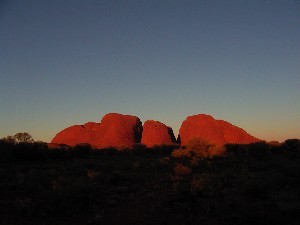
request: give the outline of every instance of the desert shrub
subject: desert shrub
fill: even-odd
[[[189,150],[185,149],[175,149],[171,154],[172,157],[177,158],[190,158],[191,156],[191,152]]]
[[[91,180],[94,181],[96,180],[104,174],[100,171],[96,171],[91,169],[88,169],[86,175],[87,173],[87,177]]]
[[[250,158],[259,159],[266,159],[270,157],[269,145],[265,142],[256,142],[258,143],[253,143],[248,145],[248,155]]]
[[[168,157],[164,157],[159,160],[159,161],[162,166],[165,166],[169,164],[170,162],[170,158]]]
[[[19,198],[15,200],[16,210],[22,214],[29,215],[27,216],[32,216],[34,212],[34,209],[33,202],[30,198],[26,197],[28,198],[24,197],[26,198]]]
[[[203,191],[204,187],[204,183],[205,181],[203,177],[204,176],[199,175],[195,175],[192,179],[191,184],[191,192],[194,193],[198,193],[202,191]]]
[[[67,158],[68,154],[67,155],[67,150],[64,148],[51,148],[53,149],[49,150],[49,158],[52,159],[63,159]]]
[[[211,147],[209,150],[208,155],[211,157],[220,157],[225,156],[226,152],[226,148],[223,146],[214,146],[216,147]]]
[[[287,139],[283,144],[286,149],[289,150],[300,150],[300,139]]]
[[[231,157],[242,157],[246,155],[246,145],[238,144],[225,144],[224,147],[226,152],[226,156],[230,158]]]
[[[178,148],[180,146],[177,144],[172,144],[168,145],[165,144],[161,145],[156,145],[149,149],[152,151],[152,152],[157,154],[158,155],[170,155],[174,149]]]
[[[111,173],[106,177],[107,179],[107,183],[110,185],[114,186],[118,186],[122,184],[122,185],[127,183],[130,182],[130,174],[128,172],[124,171],[120,171],[116,170]]]
[[[9,160],[24,161],[30,161],[47,160],[49,156],[49,151],[46,143],[39,142],[29,143],[23,142],[21,142],[17,144],[14,144],[9,152]]]
[[[268,199],[270,190],[264,185],[255,181],[250,181],[243,187],[242,191],[245,197],[250,199],[252,200],[259,199],[264,200]]]
[[[52,215],[61,215],[61,212],[64,212],[65,215],[73,215],[76,213],[86,213],[89,209],[89,205],[91,201],[89,193],[89,186],[85,179],[74,177],[68,176],[70,177],[59,177],[53,180],[51,188],[52,189],[51,196],[47,196],[49,197],[47,207],[46,205],[44,209],[47,214]]]
[[[81,144],[77,145],[69,149],[69,152],[75,156],[85,156],[91,153],[92,149],[91,145],[87,144]]]
[[[173,150],[179,147],[180,146],[176,144],[168,145],[156,145],[152,147],[146,147],[145,145],[141,144],[137,144],[133,146],[133,149],[129,149],[129,152],[131,152],[135,154],[135,155],[151,157],[149,156],[169,156]]]
[[[197,157],[193,156],[195,157],[190,158],[190,161],[189,161],[192,168],[195,168],[199,166],[201,159]]]
[[[295,158],[299,158],[300,156],[300,139],[287,139],[283,144],[283,149],[284,153],[288,155],[290,157]]]
[[[180,163],[176,163],[174,169],[174,173],[178,175],[187,175],[191,173],[191,169],[187,166],[184,165]]]
[[[16,143],[33,143],[34,141],[32,137],[29,133],[25,132],[22,133],[22,132],[15,134],[13,137]]]
[[[47,160],[51,154],[51,152],[48,148],[47,143],[41,142],[35,142],[31,143],[27,142],[16,142],[6,141],[5,139],[1,139],[0,142],[0,161],[32,161]]]
[[[278,142],[273,141],[268,143],[269,144],[269,148],[272,153],[277,154],[282,154],[283,152],[283,146],[282,144]]]
[[[0,162],[2,161],[6,161],[10,159],[15,146],[14,142],[9,142],[3,139],[1,139],[0,142]]]
[[[134,143],[132,150],[133,151],[146,151],[147,149],[146,145],[139,143],[135,144]]]
[[[15,138],[13,137],[15,136],[10,135],[9,136],[1,138],[0,141],[0,142],[7,143],[15,144],[16,142]]]
[[[113,156],[118,154],[121,152],[117,152],[119,151],[115,148],[111,147],[110,148],[100,149],[96,149],[93,153],[97,155],[104,155]]]
[[[190,193],[190,183],[184,180],[181,180],[181,181],[173,183],[173,192],[178,196],[176,197],[180,196],[184,197],[189,195]],[[184,201],[186,201],[182,199],[178,199],[179,202],[182,207],[183,204],[185,208],[187,206]]]
[[[186,147],[187,150],[190,151],[194,152],[196,156],[201,157],[208,157],[211,150],[214,146],[214,145],[209,143],[207,140],[200,138],[192,138],[188,143]]]

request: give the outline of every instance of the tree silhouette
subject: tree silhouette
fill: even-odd
[[[29,133],[23,132],[24,133],[20,133],[22,132],[15,134],[13,137],[16,143],[33,143],[34,141],[32,137]]]
[[[15,140],[14,136],[9,135],[9,136],[1,138],[0,140],[5,142],[8,143],[14,144],[15,142]]]

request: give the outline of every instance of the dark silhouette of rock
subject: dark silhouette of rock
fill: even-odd
[[[256,142],[260,141],[260,140],[252,136],[242,129],[222,120],[215,120],[212,116],[203,114],[197,114],[199,115],[188,116],[185,121],[181,125],[179,133],[181,141],[181,145],[184,146],[193,138],[200,138],[204,139],[213,144],[218,145],[223,145],[228,143],[241,144],[247,144]]]
[[[170,145],[174,143],[175,139],[172,128],[171,128],[160,122],[158,121],[148,120],[144,123],[141,143],[147,146],[148,147],[152,147],[155,145],[164,145],[162,144]]]
[[[67,128],[63,130],[56,135],[51,142],[53,144],[65,144],[70,146],[74,146],[80,144],[90,144],[92,147],[101,148],[113,147],[121,149],[124,148],[132,148],[135,143],[140,143],[141,139],[142,131],[142,124],[139,118],[135,116],[118,114],[119,113],[109,113],[103,117],[100,124],[91,122],[89,122],[83,125],[75,125]]]

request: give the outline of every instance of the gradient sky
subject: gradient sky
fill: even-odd
[[[172,127],[176,135],[182,122],[187,116],[202,113],[209,114],[216,118],[225,120],[244,129],[254,136],[269,141],[273,140],[282,141],[289,138],[300,138],[300,0],[266,1],[234,1],[132,0],[106,1],[78,0],[0,0],[0,137],[14,134],[18,132],[29,132],[35,140],[50,141],[57,132],[73,124],[82,124],[88,121],[98,122],[107,112],[116,112],[138,116],[143,122],[148,119],[158,120]]]

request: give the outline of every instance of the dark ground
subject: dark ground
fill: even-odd
[[[245,146],[228,146],[226,156],[205,159],[195,156],[186,157],[172,154],[172,148],[165,147],[153,149],[138,148],[133,151],[125,151],[119,152],[115,150],[92,151],[87,148],[81,148],[65,150],[49,150],[45,147],[24,145],[9,147],[5,145],[0,145],[0,224],[4,225],[13,224],[65,224],[138,225],[145,224],[165,225],[202,224],[206,225],[239,224],[249,224],[296,225],[300,224],[300,172],[299,141],[297,147],[294,142],[275,147],[264,144]]]

